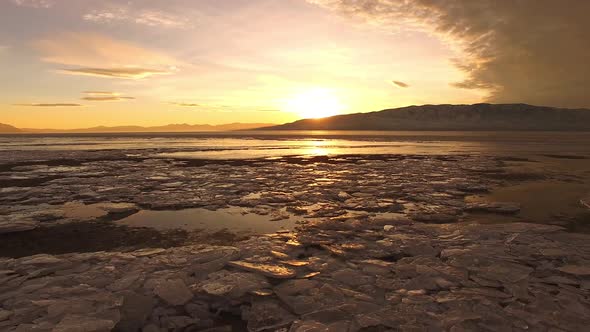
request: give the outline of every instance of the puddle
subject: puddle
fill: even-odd
[[[117,220],[136,213],[138,209],[134,204],[128,203],[110,203],[106,202],[86,205],[81,202],[69,202],[64,204],[62,208],[64,217],[72,219],[81,220],[100,219]]]
[[[482,222],[530,222],[562,225],[572,231],[581,232],[590,232],[590,210],[583,206],[581,200],[590,193],[590,159],[581,155],[567,154],[569,155],[545,155],[536,157],[531,161],[539,161],[534,163],[518,161],[507,161],[507,170],[522,174],[542,174],[554,178],[552,179],[516,182],[509,186],[496,188],[488,194],[466,197],[466,202],[513,202],[521,205],[521,211],[514,215],[505,215],[486,213],[471,213],[467,219]]]
[[[63,206],[64,217],[69,218],[82,220],[89,219],[95,219],[99,218],[104,217],[109,213],[103,209],[101,209],[99,204],[86,205],[80,202],[67,202]]]
[[[575,183],[559,181],[538,181],[524,183],[496,189],[485,195],[471,196],[466,198],[466,202],[513,202],[521,204],[521,211],[513,216],[507,216],[495,214],[486,214],[484,219],[480,213],[471,214],[470,219],[484,220],[491,222],[506,222],[523,221],[552,224],[560,224],[579,230],[590,231],[590,211],[581,204],[580,200],[589,191],[588,185],[583,183]]]
[[[148,227],[160,230],[180,229],[189,230],[194,230],[217,231],[226,229],[233,232],[262,233],[270,233],[282,230],[290,230],[294,229],[296,225],[296,221],[294,217],[288,219],[277,221],[273,221],[270,215],[267,216],[248,213],[243,209],[239,208],[231,208],[221,209],[214,211],[198,208],[173,211],[159,211],[143,210],[130,216],[118,221],[119,224],[135,227]]]

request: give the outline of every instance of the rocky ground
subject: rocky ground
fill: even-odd
[[[488,224],[472,222],[489,214],[517,215],[521,207],[515,202],[471,202],[465,198],[504,185],[549,178],[558,181],[583,181],[575,174],[510,167],[537,161],[518,158],[456,155],[450,156],[395,155],[316,157],[286,157],[252,160],[203,160],[152,158],[146,152],[133,154],[123,151],[74,151],[60,154],[16,152],[0,155],[0,244],[0,293],[0,331],[317,331],[513,331],[584,331],[590,322],[590,235],[567,232],[564,227],[529,223]],[[212,210],[239,206],[254,214],[267,215],[277,222],[287,218],[298,218],[300,227],[291,231],[250,236],[191,234],[178,230],[167,234],[148,229],[117,226],[114,222],[141,210],[204,208]],[[580,197],[579,205],[587,204],[587,198]]]

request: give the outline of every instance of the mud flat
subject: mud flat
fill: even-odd
[[[575,208],[562,210],[544,225],[528,217],[530,201],[494,193],[515,186],[528,186],[540,181],[587,186],[588,168],[563,169],[549,162],[557,157],[522,158],[476,155],[383,155],[295,156],[234,160],[206,160],[159,157],[160,151],[139,151],[17,152],[0,156],[0,290],[0,331],[383,331],[396,330],[583,331],[590,322],[590,234],[571,232],[573,224],[584,224],[587,220],[574,217],[586,212],[587,196],[571,197]],[[215,213],[236,213],[234,227],[215,228]],[[180,219],[200,212],[207,222]],[[567,162],[588,163],[588,158],[567,158]],[[498,197],[515,198],[502,202]]]
[[[390,220],[379,222],[320,222],[301,232],[263,235],[225,247],[196,245],[163,249],[154,248],[127,252],[101,252],[52,256],[43,254],[15,259],[1,259],[0,326],[3,330],[28,331],[171,331],[378,331],[395,330],[584,331],[590,321],[590,304],[588,300],[590,285],[590,236],[566,232],[558,226],[515,223],[503,225],[431,225]],[[244,323],[230,325],[228,316]]]

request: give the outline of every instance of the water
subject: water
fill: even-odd
[[[389,132],[375,131],[246,131],[242,132],[158,133],[60,134],[0,135],[0,151],[43,151],[116,150],[151,151],[154,157],[210,159],[238,159],[304,155],[377,154],[487,154],[500,155],[563,154],[590,156],[590,132],[475,132],[393,131]]]
[[[510,201],[522,204],[523,209],[517,217],[509,217],[510,221],[532,221],[549,222],[557,215],[579,216],[588,220],[587,210],[579,204],[579,199],[590,194],[590,132],[455,132],[393,131],[389,132],[375,131],[274,131],[270,132],[250,131],[245,132],[167,133],[140,133],[0,135],[0,160],[9,163],[21,160],[39,160],[61,156],[77,159],[76,151],[99,151],[106,156],[115,153],[146,158],[187,159],[246,159],[263,158],[270,159],[288,156],[323,156],[391,154],[423,154],[427,155],[470,154],[513,157],[512,167],[520,172],[565,174],[570,177],[557,181],[530,181],[504,188],[498,188],[488,195],[468,198],[477,201]],[[121,224],[161,229],[180,228],[184,229],[214,231],[226,228],[238,231],[262,233],[294,228],[296,220],[272,221],[272,217],[246,213],[232,208],[213,212],[202,209],[192,209],[179,211],[142,211],[120,221]],[[43,166],[39,170],[56,172],[65,167],[65,171],[73,171],[72,166]],[[94,216],[98,212],[84,208],[81,218]],[[526,157],[535,162],[518,162]],[[486,216],[486,220],[492,220],[494,216]]]
[[[176,211],[156,211],[144,210],[123,219],[116,223],[134,227],[148,227],[160,230],[176,229],[195,230],[199,230],[211,232],[220,231],[225,229],[241,233],[272,233],[282,230],[293,230],[296,225],[295,218],[290,218],[283,220],[272,220],[271,216],[259,215],[251,213],[246,213],[243,209],[233,207],[213,211],[200,208],[188,209]]]
[[[590,210],[581,203],[581,199],[590,195],[590,159],[569,159],[574,155],[568,155],[568,159],[558,154],[558,156],[541,156],[535,157],[535,162],[512,162],[509,168],[519,172],[546,173],[561,174],[556,178],[542,179],[534,181],[526,181],[508,186],[496,188],[489,193],[481,195],[475,195],[467,198],[467,202],[486,202],[490,201],[505,202],[515,202],[521,204],[521,210],[518,214],[513,216],[488,214],[485,219],[490,222],[513,222],[518,221],[546,223],[567,226],[571,231],[590,232]],[[475,215],[473,219],[479,219]]]

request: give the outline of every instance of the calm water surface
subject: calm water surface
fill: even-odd
[[[154,150],[154,156],[208,159],[231,159],[269,157],[293,155],[381,154],[455,154],[459,153],[516,155],[531,154],[569,154],[590,156],[590,132],[470,132],[362,131],[245,131],[240,132],[164,133],[155,133],[69,134],[0,135],[0,151],[35,150]]]
[[[293,230],[296,225],[295,218],[290,218],[283,220],[272,220],[272,216],[248,213],[242,208],[233,207],[212,211],[200,208],[188,209],[176,211],[154,211],[144,210],[123,219],[117,223],[135,227],[149,227],[161,230],[174,229],[217,231],[227,229],[235,232],[256,233],[271,233],[282,230]]]

